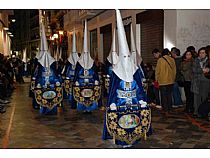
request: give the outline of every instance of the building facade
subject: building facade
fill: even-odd
[[[154,48],[158,48],[160,51],[164,48],[168,48],[170,49],[175,46],[181,50],[182,54],[189,45],[195,46],[197,50],[203,46],[209,45],[210,41],[209,37],[210,31],[210,23],[207,19],[210,15],[210,10],[142,10],[138,10],[121,10],[123,21],[125,28],[128,44],[130,48],[130,27],[133,27],[137,50],[140,52],[145,63],[149,62],[155,64],[155,62],[151,53]],[[102,62],[104,62],[110,51],[111,47],[113,29],[116,25],[115,10],[95,10],[91,9],[87,10],[76,9],[72,10],[42,10],[41,13],[44,18],[46,29],[46,33],[51,51],[53,56],[57,47],[62,48],[62,58],[66,60],[72,49],[72,40],[73,30],[76,30],[77,46],[77,51],[81,54],[83,47],[83,30],[84,20],[87,19],[88,23],[88,40],[90,52],[93,59],[97,58]],[[39,48],[40,42],[39,27],[40,15],[40,10],[17,10],[18,14],[22,15],[17,19],[17,30],[22,30],[16,33],[14,38],[16,42],[15,49],[22,51],[26,46],[27,48],[28,57],[32,57],[32,54],[35,55]],[[18,24],[19,21],[22,24]]]
[[[129,47],[130,47],[130,25],[132,25],[136,42],[137,50],[141,53],[143,60],[145,63],[149,62],[155,64],[155,62],[151,53],[154,48],[158,48],[160,51],[164,48],[169,48],[176,47],[180,49],[182,54],[184,53],[187,47],[191,45],[195,46],[196,50],[204,46],[209,45],[210,41],[209,35],[210,33],[210,23],[207,19],[210,15],[210,10],[121,10],[121,12],[124,24]],[[64,16],[64,28],[68,33],[68,52],[71,53],[72,34],[75,27],[77,38],[77,50],[82,53],[83,41],[83,27],[84,19],[88,19],[89,41],[89,47],[92,58],[97,58],[103,62],[108,55],[111,47],[112,33],[114,28],[116,24],[115,14],[115,10],[68,10]]]
[[[69,40],[69,53],[71,49],[72,37],[73,30],[75,27],[77,38],[77,50],[82,53],[83,31],[83,25],[84,19],[88,19],[89,41],[89,47],[91,55],[93,59],[98,58],[100,62],[104,62],[110,52],[112,40],[112,33],[115,26],[116,28],[115,10],[69,10],[64,16],[64,30],[68,30]],[[164,24],[163,15],[163,10],[154,10],[150,11],[142,10],[121,10],[123,21],[125,27],[126,35],[129,47],[130,47],[130,29],[132,25],[134,31],[136,42],[137,50],[141,52],[142,56],[146,62],[153,62],[153,58],[151,54],[152,50],[155,48],[163,49],[163,22]]]
[[[11,35],[11,33],[9,29],[10,22],[9,20],[9,16],[14,14],[12,10],[3,10],[1,11],[0,12],[0,53],[4,54],[5,56],[9,56],[11,53],[11,39],[13,35]]]

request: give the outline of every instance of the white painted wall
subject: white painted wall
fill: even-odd
[[[164,48],[166,48],[170,49],[175,46],[176,46],[176,42],[177,40],[176,36],[177,22],[177,10],[164,10]]]
[[[171,49],[171,47],[175,46],[180,49],[181,53],[183,54],[188,46],[193,45],[196,49],[197,50],[202,47],[210,44],[210,20],[208,20],[210,16],[210,10],[164,10],[164,48],[168,48]],[[185,97],[183,88],[180,89],[182,100],[185,100]]]
[[[196,50],[197,50],[202,47],[207,45],[210,44],[210,19],[209,21],[210,14],[210,10],[178,10],[177,19],[178,17],[177,24],[177,45],[179,49],[183,51],[187,49],[185,48],[190,45],[191,45],[195,46]]]
[[[210,17],[210,10],[164,10],[164,47],[169,49],[174,46],[178,47],[180,49],[181,53],[185,53],[184,52],[188,46],[192,45],[198,50],[199,48],[210,44],[210,20],[207,19]]]

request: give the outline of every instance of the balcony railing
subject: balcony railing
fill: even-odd
[[[79,18],[82,19],[88,19],[93,17],[102,12],[104,10],[94,10],[92,9],[88,10],[82,9],[84,10],[79,10]]]

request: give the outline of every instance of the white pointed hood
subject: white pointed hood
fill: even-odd
[[[72,65],[76,65],[76,64],[79,58],[78,54],[76,50],[76,34],[74,29],[73,35],[72,50],[72,54],[71,52],[68,58],[68,60]]]
[[[59,59],[59,50],[58,45],[55,53],[54,52],[54,57],[55,61],[58,61]]]
[[[93,66],[94,60],[92,59],[88,50],[88,46],[87,35],[87,20],[85,20],[84,36],[84,39],[83,52],[80,57],[78,61],[83,68],[85,69],[89,69]]]
[[[128,46],[125,33],[124,26],[122,20],[121,15],[119,10],[116,10],[117,26],[118,43],[119,45],[119,60],[115,67],[113,69],[114,73],[121,79],[124,81],[128,82],[132,82],[133,80],[133,76],[137,69],[137,67],[132,60],[130,52]]]
[[[116,48],[116,38],[115,27],[114,29],[113,36],[111,50],[108,57],[107,58],[107,59],[110,63],[115,65],[118,61],[118,56]]]
[[[41,40],[41,45],[39,50],[37,51],[35,59],[36,57],[38,60],[42,57],[43,53],[44,52],[40,50],[43,50],[43,45]]]
[[[50,54],[48,48],[47,40],[46,37],[43,23],[41,23],[41,43],[40,58],[38,60],[41,65],[46,68],[50,68],[50,66],[55,60]]]
[[[59,51],[59,55],[58,59],[60,60],[64,60],[62,58],[62,47],[60,47]]]
[[[132,23],[131,26],[131,55],[135,65],[137,66],[141,66],[140,65],[142,61],[141,55],[139,53],[136,48],[134,37],[132,26]]]
[[[36,58],[39,60],[42,56],[44,51],[41,50],[44,50],[43,46],[43,44],[44,46],[43,41],[41,37],[40,43],[41,43],[40,48],[36,54]],[[42,25],[44,24],[41,24],[41,35],[42,37],[43,32],[42,34],[43,31],[42,30]]]
[[[27,62],[26,49],[26,47],[23,51],[23,57],[22,61],[25,63],[27,63]]]

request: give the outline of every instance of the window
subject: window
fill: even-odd
[[[97,37],[97,29],[93,29],[95,30],[90,31],[90,54],[93,59],[95,59],[98,54],[98,50]]]

